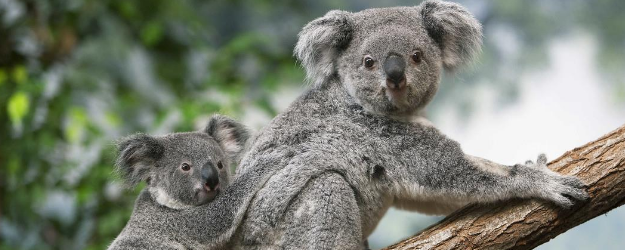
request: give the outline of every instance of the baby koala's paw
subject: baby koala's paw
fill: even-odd
[[[575,201],[583,201],[588,199],[589,197],[585,189],[585,185],[579,178],[572,176],[564,176],[558,173],[554,172],[547,168],[547,159],[544,154],[540,154],[537,159],[536,163],[528,160],[525,164],[526,167],[538,170],[541,176],[536,179],[539,183],[536,183],[537,193],[538,191],[540,197],[553,202],[557,205],[564,208],[569,208],[575,204]]]

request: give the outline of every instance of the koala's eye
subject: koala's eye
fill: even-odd
[[[217,166],[219,169],[223,169],[223,165],[221,161],[220,160],[217,164]]]
[[[422,51],[418,50],[416,50],[416,52],[415,50],[411,56],[411,60],[412,58],[413,62],[418,64],[419,63],[422,61],[423,54]]]
[[[364,60],[364,65],[366,68],[370,68],[373,67],[373,66],[375,62],[373,58],[371,56],[367,55],[366,55],[363,60]]]
[[[191,166],[187,163],[182,163],[181,168],[183,171],[189,171],[191,168]]]

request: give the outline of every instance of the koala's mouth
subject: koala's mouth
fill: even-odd
[[[219,194],[220,190],[221,189],[211,190],[213,191],[208,191],[204,189],[198,189],[195,194],[198,204],[204,204],[211,201],[215,199],[215,197]]]
[[[411,105],[408,101],[408,90],[407,86],[403,88],[395,89],[388,88],[385,86],[380,86],[380,90],[379,91],[380,95],[383,95],[391,104],[397,108],[401,108],[400,109],[409,107]]]

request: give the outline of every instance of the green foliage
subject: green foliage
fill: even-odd
[[[270,48],[278,42],[255,31],[238,32],[226,26],[219,27],[212,18],[215,12],[232,8],[229,3],[207,3],[203,1],[90,1],[11,1],[22,13],[10,22],[1,23],[0,53],[7,56],[0,60],[0,188],[0,249],[104,249],[122,229],[130,215],[136,195],[142,186],[126,192],[112,174],[115,155],[114,142],[122,136],[141,131],[161,133],[192,130],[204,125],[197,122],[216,112],[238,117],[249,107],[259,106],[271,116],[277,113],[268,100],[270,92],[285,84],[299,84],[301,73],[292,58],[290,46]],[[37,49],[22,49],[22,44],[33,44]],[[221,6],[222,10],[211,8],[216,4]],[[226,39],[221,33],[231,33]],[[249,8],[257,4],[249,2]]]
[[[29,97],[25,92],[20,91],[14,93],[9,99],[7,109],[8,114],[11,121],[14,127],[14,128],[21,127],[22,123],[22,120],[29,111]]]

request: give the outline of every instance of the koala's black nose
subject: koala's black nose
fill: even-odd
[[[218,186],[219,182],[219,173],[215,166],[214,166],[209,162],[202,167],[201,175],[205,188],[207,188],[207,191],[211,191],[215,189]]]
[[[404,87],[406,83],[405,78],[405,68],[406,64],[404,60],[401,56],[392,54],[387,57],[383,65],[383,68],[386,74],[387,78],[386,85],[391,89],[396,90],[400,89]]]

